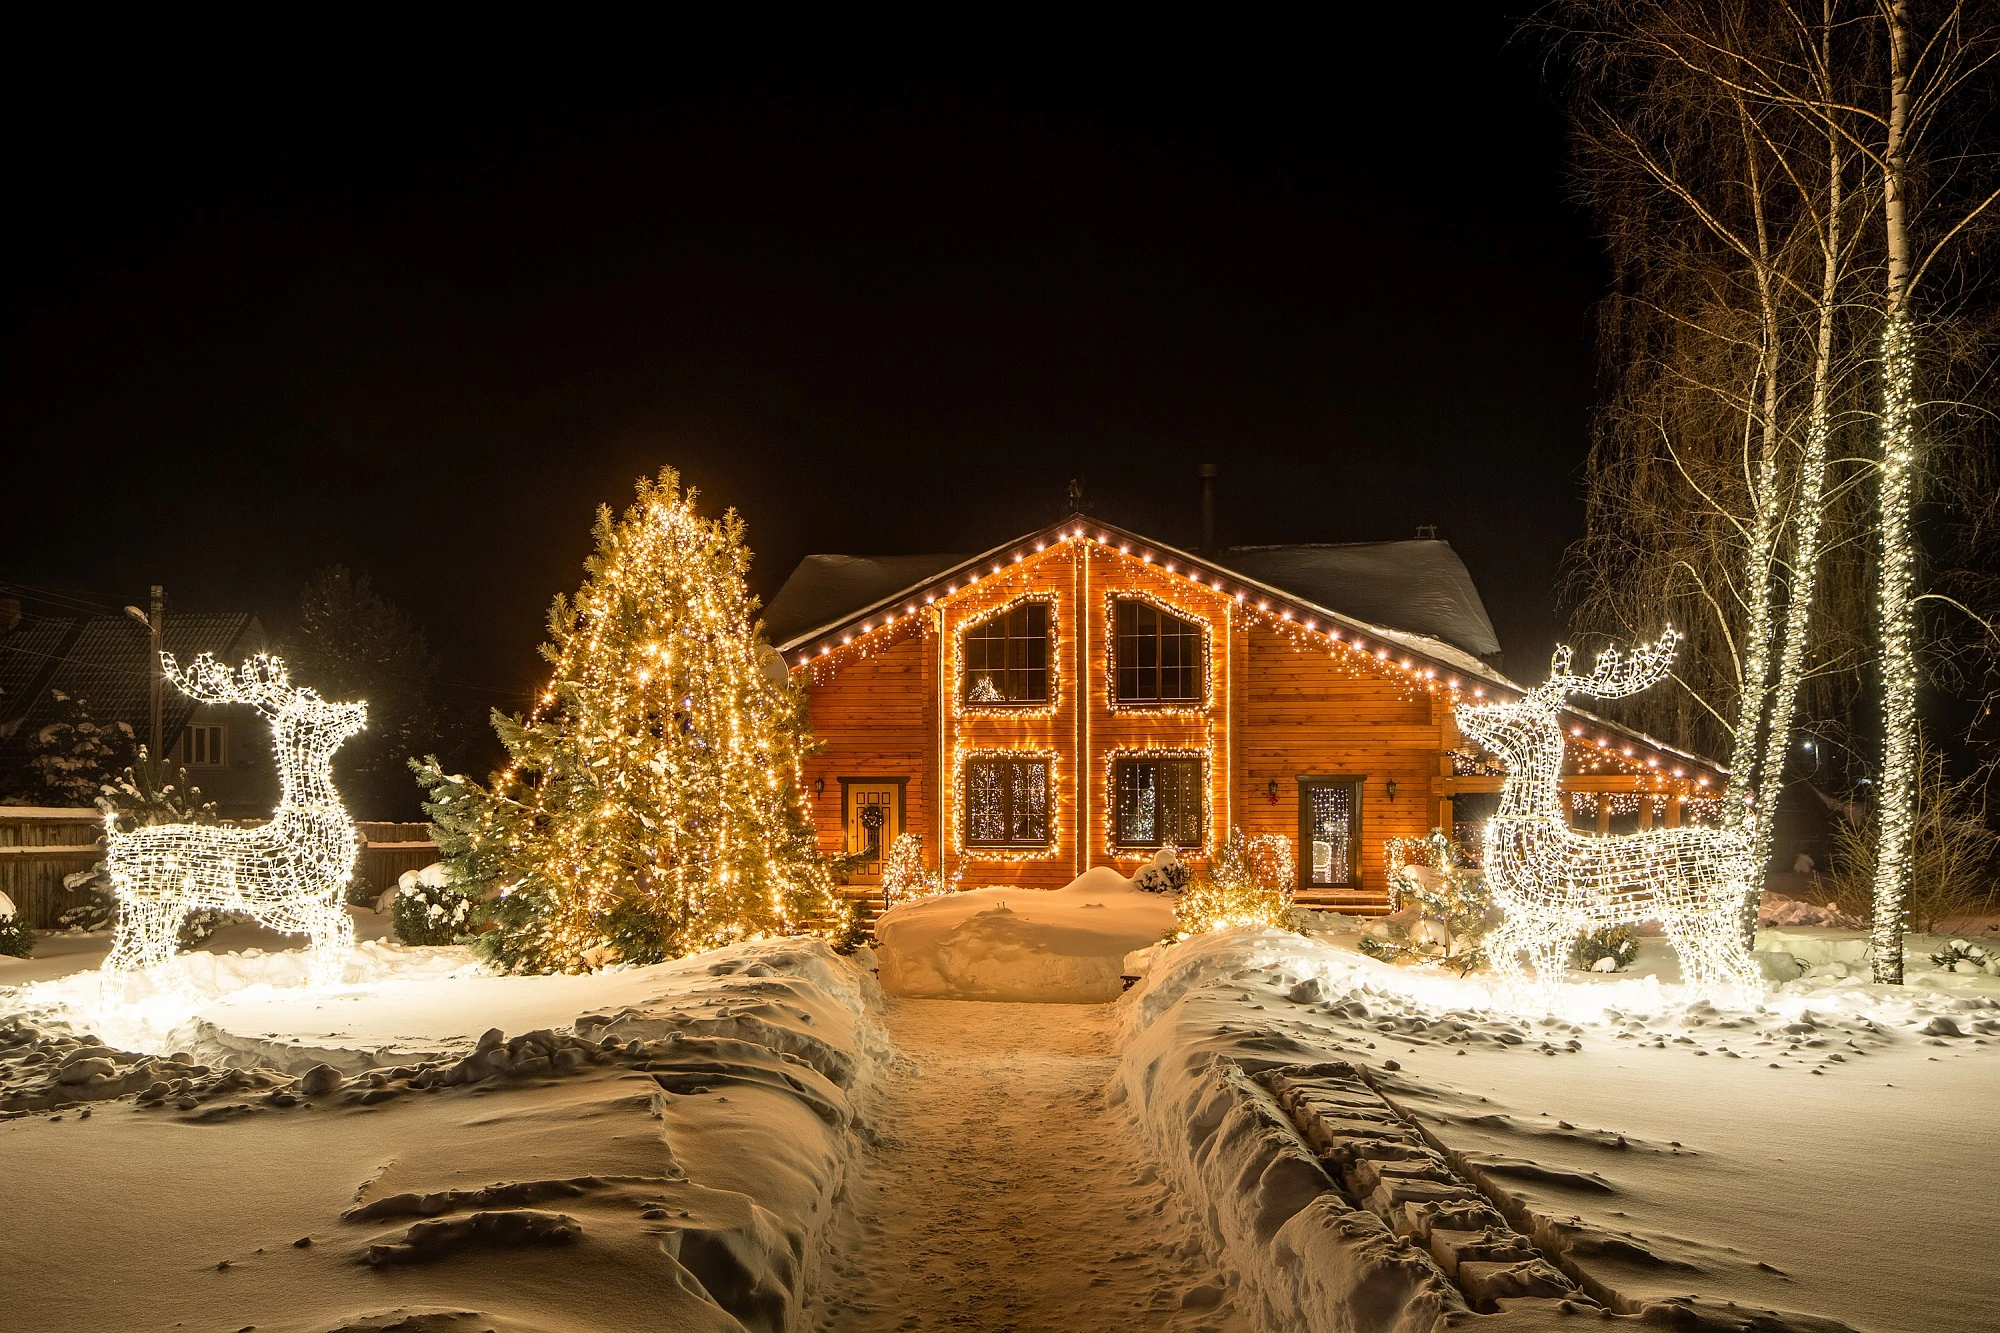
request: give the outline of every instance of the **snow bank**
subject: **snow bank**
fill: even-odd
[[[1118,997],[1125,954],[1160,940],[1175,925],[1171,900],[1137,890],[1114,870],[1097,866],[1058,891],[989,888],[924,899],[890,909],[875,925],[882,987],[893,995],[966,1000],[1095,1003]]]
[[[172,1036],[202,1046],[164,1056],[108,1046],[96,973],[0,993],[0,1107],[0,1156],[33,1164],[9,1181],[23,1207],[0,1214],[0,1249],[35,1279],[34,1327],[55,1330],[174,1326],[321,1330],[485,1328],[559,1333],[609,1327],[779,1331],[796,1327],[861,1137],[853,1106],[891,1056],[869,972],[811,940],[751,943],[663,965],[572,977],[520,978],[488,975],[458,949],[358,948],[344,984],[319,990],[284,983],[305,973],[297,956],[247,954],[194,960],[166,999],[198,1006]]]
[[[1394,968],[1330,943],[1272,931],[1238,929],[1137,957],[1147,974],[1119,1006],[1126,1030],[1120,1084],[1166,1166],[1242,1274],[1247,1306],[1272,1328],[1440,1328],[1456,1302],[1521,1318],[1566,1302],[1675,1326],[1815,1330],[1846,1328],[1964,1333],[1992,1327],[2000,1284],[1984,1258],[2000,1240],[2000,1220],[1988,1210],[1956,1211],[1951,1229],[1936,1227],[1930,1180],[1950,1180],[1964,1198],[2000,1191],[2000,1169],[1986,1150],[1990,1105],[2000,1093],[2000,1007],[1984,995],[1877,986],[1826,975],[1773,986],[1761,1008],[1732,1012],[1694,1001],[1670,980],[1575,975],[1559,1015],[1509,1014],[1483,980]],[[1328,1155],[1273,1092],[1341,1084],[1340,1070],[1354,1070],[1366,1094],[1323,1097],[1358,1162]],[[1546,1261],[1578,1292],[1493,1300],[1494,1281]],[[1453,1266],[1458,1255],[1497,1250],[1512,1259]],[[1503,1218],[1511,1241],[1470,1235]],[[1444,1286],[1418,1262],[1427,1246]],[[1438,1210],[1466,1209],[1463,1227]]]

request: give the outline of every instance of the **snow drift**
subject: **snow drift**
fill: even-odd
[[[1097,866],[1058,890],[988,888],[924,899],[892,908],[875,925],[881,984],[888,993],[905,997],[1099,1004],[1120,994],[1125,955],[1158,941],[1174,927],[1174,913],[1170,899],[1137,890],[1114,870]]]

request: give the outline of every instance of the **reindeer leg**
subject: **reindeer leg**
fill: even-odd
[[[1523,990],[1524,978],[1519,959],[1523,941],[1517,924],[1512,916],[1505,916],[1487,937],[1486,949],[1491,968],[1511,997]]]
[[[1538,934],[1532,945],[1532,954],[1536,970],[1535,989],[1538,1002],[1553,1010],[1560,987],[1570,944],[1568,939],[1556,936],[1545,930]]]
[[[340,982],[348,954],[354,943],[353,920],[342,901],[319,904],[309,928],[311,955],[311,982],[315,985],[332,985]]]
[[[140,971],[166,961],[178,948],[178,932],[187,908],[177,900],[146,899],[122,899],[118,912],[113,948],[105,963],[107,972],[129,972]]]

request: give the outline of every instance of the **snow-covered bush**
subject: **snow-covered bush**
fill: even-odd
[[[1985,973],[1989,975],[2000,975],[2000,948],[1993,949],[1962,938],[1949,940],[1943,949],[1930,955],[1931,961],[1943,970],[1955,973]]]
[[[53,719],[27,738],[24,760],[9,785],[6,797],[9,804],[52,806],[86,806],[121,767],[133,762],[135,738],[129,723],[98,724],[85,699],[52,689],[49,694],[55,706]]]
[[[1571,949],[1570,966],[1582,970],[1604,972],[1619,971],[1631,966],[1637,957],[1638,943],[1636,934],[1630,925],[1618,924],[1581,934]]]
[[[0,955],[26,958],[32,954],[36,936],[25,917],[6,894],[0,892]]]
[[[476,928],[480,899],[478,894],[453,884],[445,864],[434,863],[419,870],[407,871],[400,878],[390,908],[394,933],[401,942],[412,945],[447,945]]]
[[[1464,846],[1436,828],[1426,839],[1397,839],[1388,853],[1393,902],[1400,904],[1399,912],[1363,937],[1359,946],[1371,956],[1398,963],[1436,961],[1463,975],[1484,963],[1483,938],[1489,926],[1490,899],[1483,879]]]
[[[1185,889],[1190,877],[1188,867],[1179,860],[1176,848],[1169,846],[1160,848],[1148,864],[1140,869],[1132,878],[1133,886],[1141,891],[1164,894],[1180,893]]]
[[[1285,869],[1291,858],[1289,840],[1273,834],[1247,840],[1238,828],[1205,874],[1194,877],[1176,903],[1178,929],[1174,938],[1182,940],[1231,926],[1258,925],[1289,929],[1293,926],[1292,874]]]

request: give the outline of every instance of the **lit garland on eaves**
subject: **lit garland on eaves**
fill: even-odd
[[[317,984],[337,983],[355,935],[344,897],[359,850],[359,838],[332,782],[331,759],[338,746],[365,726],[366,703],[325,701],[312,689],[292,685],[282,659],[260,654],[232,672],[209,654],[201,654],[183,675],[171,654],[161,654],[165,678],[188,697],[209,704],[248,704],[271,724],[282,795],[270,822],[252,829],[178,824],[119,830],[115,815],[106,814],[105,865],[119,903],[114,942],[105,966],[110,975],[155,967],[173,958],[185,914],[198,909],[247,913],[271,929],[310,936],[310,978]]]

